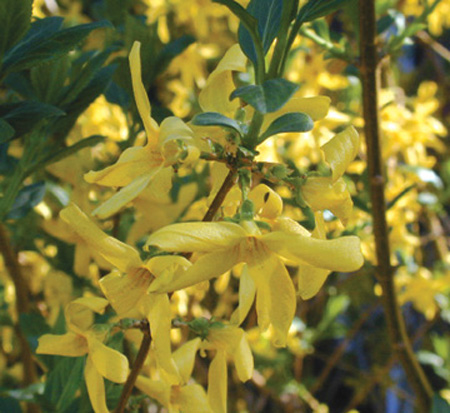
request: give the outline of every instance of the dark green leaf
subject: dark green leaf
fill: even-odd
[[[20,190],[16,198],[12,207],[7,216],[8,219],[18,219],[23,217],[35,206],[40,203],[44,196],[46,190],[45,186],[45,182],[42,181],[26,186]]]
[[[63,412],[67,409],[74,398],[77,391],[83,379],[83,374],[85,362],[85,357],[77,357],[75,358],[65,358],[61,359],[53,370],[49,373],[45,386],[44,397],[55,407],[55,411],[59,412]]]
[[[313,129],[313,121],[310,116],[304,113],[296,112],[298,113],[289,113],[285,114],[273,121],[266,131],[263,134],[260,138],[259,143],[271,136],[279,133],[294,132],[304,132],[309,131]]]
[[[22,413],[22,409],[21,409],[19,401],[13,398],[9,397],[0,397],[0,412],[17,413]]]
[[[0,143],[5,142],[6,142],[12,139],[15,133],[15,129],[6,121],[4,119],[0,118]]]
[[[15,130],[15,134],[11,138],[17,138],[32,130],[36,124],[42,121],[42,119],[53,117],[57,117],[65,115],[63,111],[54,106],[35,101],[25,101],[18,103],[0,105],[0,116]],[[0,143],[5,141],[1,140]]]
[[[411,190],[416,187],[416,184],[411,184],[413,185],[408,186],[403,190],[389,202],[388,201],[387,208],[388,209],[389,209],[393,207],[401,198]]]
[[[438,394],[434,394],[432,401],[432,406],[431,413],[450,413],[450,404]]]
[[[19,317],[19,324],[21,329],[23,333],[26,337],[33,351],[37,348],[38,342],[38,338],[42,335],[50,332],[50,328],[42,315],[35,313],[21,313]]]
[[[8,154],[8,150],[9,144],[6,143],[2,144],[0,142],[0,174],[7,175],[11,174],[14,170],[18,162],[18,160]]]
[[[354,2],[356,6],[356,0],[309,0],[300,10],[297,19],[303,22],[307,22],[312,21],[325,16],[334,12],[345,5],[347,3]]]
[[[262,85],[250,85],[241,87],[232,92],[230,99],[238,97],[255,108],[255,109],[264,114],[277,111],[282,108],[285,104],[298,89],[299,86],[284,79],[279,78],[265,81]]]
[[[2,0],[0,3],[0,60],[5,52],[6,51],[15,45],[25,34],[30,26],[32,7],[32,0]]]
[[[51,17],[33,22],[31,28],[25,37],[13,48],[8,51],[4,56],[3,67],[3,72],[19,71],[30,68],[38,64],[58,58],[72,50],[79,44],[95,29],[107,27],[111,27],[110,23],[106,21],[102,21],[80,25],[60,30],[63,19],[56,17]]]
[[[264,52],[267,53],[273,41],[277,35],[280,27],[283,5],[283,0],[251,0],[247,7],[247,12],[257,20],[257,25],[259,36],[261,40]],[[256,51],[249,32],[245,26],[241,24],[238,31],[239,42],[243,51],[250,60],[254,63],[256,63]]]
[[[234,120],[227,117],[219,113],[213,112],[206,112],[195,116],[192,121],[193,124],[199,126],[218,126],[232,129],[233,130],[242,136],[243,134],[242,130],[238,123]]]
[[[68,56],[63,56],[60,58],[49,62],[45,62],[32,68],[30,71],[30,78],[35,97],[39,100],[43,102],[56,105],[60,97],[69,74],[70,64]]]

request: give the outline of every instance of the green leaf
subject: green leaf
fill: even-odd
[[[298,89],[299,85],[280,78],[265,81],[262,85],[250,85],[241,87],[232,92],[230,96],[230,100],[238,97],[255,108],[255,109],[264,114],[277,111],[282,108]]]
[[[45,387],[44,393],[44,397],[55,407],[55,411],[60,412],[64,412],[69,406],[75,397],[75,395],[83,379],[83,374],[85,362],[85,357],[77,357],[75,358],[62,358],[48,376]]]
[[[26,337],[33,351],[37,348],[38,344],[38,338],[42,335],[50,332],[50,328],[43,316],[39,314],[35,313],[21,313],[19,316],[19,324],[21,329],[23,333]]]
[[[285,114],[273,121],[266,131],[260,136],[259,143],[271,136],[279,133],[296,132],[306,132],[312,130],[314,125],[313,121],[310,116],[304,113],[297,112],[295,113],[289,113]]]
[[[0,117],[8,123],[15,131],[15,134],[9,138],[11,139],[15,139],[32,130],[36,124],[42,121],[42,119],[53,117],[57,117],[65,115],[65,112],[54,106],[35,101],[24,101],[24,102],[0,105]],[[0,138],[0,143],[5,142],[6,141]]]
[[[8,219],[18,219],[23,217],[35,206],[41,202],[45,194],[46,190],[45,184],[44,180],[36,183],[26,186],[20,190],[16,198],[12,207],[7,216]]]
[[[303,22],[307,22],[312,21],[325,16],[334,12],[349,2],[354,2],[356,7],[357,0],[309,0],[300,10],[296,20]]]
[[[247,7],[247,12],[257,20],[257,28],[264,52],[267,53],[273,41],[277,35],[281,24],[282,11],[283,7],[283,0],[251,0]],[[242,24],[240,24],[238,32],[239,42],[243,51],[248,58],[255,64],[257,60],[255,47],[248,29]]]
[[[32,9],[32,0],[2,0],[0,3],[0,59],[6,51],[15,45],[25,34],[30,26]]]
[[[0,118],[0,143],[6,142],[10,140],[11,140],[15,133],[15,129],[6,121],[4,119]]]
[[[37,64],[52,60],[60,57],[72,50],[79,44],[94,30],[100,28],[111,27],[110,23],[106,21],[102,21],[80,25],[60,30],[63,19],[58,17],[51,17],[33,22],[30,29],[25,37],[14,47],[5,54],[3,62],[3,72],[19,71],[33,67]]]
[[[22,413],[22,410],[19,401],[11,397],[0,397],[0,411],[2,412],[15,413]]]
[[[438,394],[434,394],[432,401],[432,406],[431,413],[450,413],[450,404]]]
[[[192,121],[193,124],[199,126],[218,126],[231,129],[236,132],[242,137],[243,132],[240,126],[236,121],[225,116],[219,113],[213,112],[204,112],[206,113],[199,114],[194,117]]]

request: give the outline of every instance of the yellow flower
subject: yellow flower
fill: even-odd
[[[363,263],[359,240],[355,235],[332,240],[312,239],[308,231],[295,222],[295,230],[278,230],[262,235],[255,222],[245,221],[239,224],[228,222],[207,222],[174,224],[158,230],[149,237],[146,245],[154,245],[171,252],[195,252],[199,254],[197,261],[185,272],[164,279],[160,278],[154,281],[150,287],[149,291],[166,292],[181,289],[221,275],[238,263],[246,263],[248,272],[244,272],[241,280],[239,324],[243,321],[256,295],[256,306],[258,317],[258,324],[264,329],[272,325],[274,332],[274,343],[279,346],[285,346],[287,333],[295,313],[296,301],[294,286],[281,258],[290,260],[299,265],[306,264],[319,268],[334,271],[354,271],[361,267]]]
[[[170,413],[177,413],[181,411],[185,413],[214,413],[209,405],[207,396],[202,386],[195,384],[187,384],[191,376],[194,365],[195,357],[197,351],[201,340],[197,338],[186,343],[172,354],[183,381],[179,384],[174,384],[163,379],[158,381],[142,376],[138,376],[136,383],[136,387],[143,392],[156,400],[169,410]]]
[[[171,357],[170,338],[171,316],[170,305],[167,294],[155,294],[147,295],[148,289],[155,277],[172,277],[172,272],[177,275],[191,265],[184,257],[156,257],[145,263],[140,259],[138,251],[101,231],[76,205],[72,204],[60,212],[61,218],[70,225],[92,250],[94,250],[117,269],[100,280],[100,285],[105,295],[119,316],[125,316],[133,310],[148,319],[153,338],[152,342],[159,365],[175,382],[179,380],[178,373]]]
[[[151,182],[156,182],[159,186],[156,190],[167,192],[170,188],[171,174],[167,174],[165,168],[178,163],[189,163],[195,161],[199,155],[199,151],[194,144],[193,133],[189,127],[180,119],[175,117],[167,117],[159,126],[151,116],[151,106],[141,77],[140,42],[135,42],[129,56],[133,88],[137,107],[143,123],[147,137],[147,145],[127,148],[121,155],[116,163],[100,171],[91,171],[85,175],[86,181],[106,186],[122,187],[122,189],[94,211],[94,215],[105,218],[115,213],[138,196]]]
[[[345,226],[352,212],[353,203],[342,176],[349,165],[357,155],[359,147],[359,135],[351,125],[321,147],[325,155],[325,160],[330,166],[332,173],[332,177],[309,177],[301,190],[306,201],[314,211],[328,209],[339,218]]]
[[[105,346],[102,342],[104,334],[95,331],[92,327],[94,319],[93,312],[102,313],[108,304],[107,300],[95,297],[83,297],[68,304],[65,311],[66,320],[69,331],[63,335],[45,334],[39,338],[39,343],[36,354],[48,354],[72,357],[80,357],[87,354],[84,376],[90,400],[95,413],[108,413],[109,411],[106,405],[103,377],[116,383],[122,383],[126,381],[129,369],[126,357],[117,351]]]

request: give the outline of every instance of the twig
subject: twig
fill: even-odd
[[[30,312],[29,292],[29,288],[23,274],[15,252],[12,248],[4,225],[0,223],[0,251],[3,256],[5,265],[7,269],[15,288],[16,300],[16,307],[17,315]],[[27,340],[17,322],[14,327],[15,333],[20,343],[21,351],[21,357],[23,365],[23,383],[26,387],[36,381],[37,377],[36,367],[33,358],[33,354]],[[28,404],[28,412],[33,413],[39,411],[37,406],[33,404]]]
[[[152,339],[150,330],[149,325],[147,321],[143,321],[141,329],[143,333],[143,338],[135,361],[128,377],[124,385],[118,404],[116,408],[115,413],[123,413],[127,404],[128,400],[131,395],[133,388],[147,356],[149,351]]]
[[[384,192],[383,164],[380,141],[378,110],[378,93],[377,70],[378,64],[376,38],[375,0],[359,0],[360,44],[361,64],[360,68],[363,91],[363,107],[367,150],[367,154],[374,233],[377,259],[377,276],[382,288],[382,298],[391,345],[396,355],[400,361],[410,384],[417,397],[417,402],[422,412],[429,411],[432,394],[432,389],[424,373],[413,352],[402,315],[398,304],[393,279],[394,272],[390,262],[390,253],[388,227],[386,220],[386,206]]]
[[[448,62],[450,62],[450,51],[444,46],[431,37],[426,31],[419,31],[416,35],[417,38],[424,44],[428,46],[437,54],[441,57]]]
[[[219,209],[223,202],[226,196],[235,183],[235,179],[236,173],[234,170],[230,170],[224,181],[222,185],[208,209],[205,215],[201,221],[206,222],[212,221],[215,215]]]

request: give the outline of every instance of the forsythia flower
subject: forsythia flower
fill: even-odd
[[[101,279],[100,286],[113,307],[121,317],[134,309],[149,320],[156,357],[161,368],[175,381],[179,380],[178,373],[171,357],[170,340],[171,312],[169,300],[166,294],[157,294],[147,295],[147,291],[154,278],[160,275],[166,277],[168,273],[174,272],[176,274],[190,265],[190,262],[182,257],[156,257],[145,263],[141,261],[138,251],[101,231],[76,205],[72,204],[60,212],[61,218],[70,225],[92,250],[96,250],[103,258],[118,269]],[[120,273],[126,273],[125,277]]]
[[[129,56],[133,88],[137,107],[143,123],[147,137],[147,145],[129,148],[123,152],[115,164],[99,171],[92,171],[85,175],[85,179],[89,182],[107,186],[124,187],[95,210],[93,214],[104,218],[112,215],[134,199],[152,182],[155,187],[155,191],[166,192],[170,189],[171,171],[166,168],[178,163],[188,163],[198,159],[199,151],[194,144],[193,133],[189,127],[180,119],[175,117],[167,117],[159,126],[151,116],[151,106],[141,77],[140,42],[135,42]]]
[[[349,165],[357,155],[359,147],[359,135],[351,125],[321,147],[325,155],[326,162],[330,165],[332,172],[332,177],[309,177],[302,189],[303,196],[313,210],[321,210],[328,209],[336,215],[342,222],[345,225],[351,214],[353,203],[342,176]]]
[[[247,263],[248,276],[241,278],[240,308],[244,309],[239,316],[239,322],[243,321],[256,295],[256,306],[259,325],[264,329],[272,325],[275,335],[275,344],[283,347],[286,343],[286,336],[295,313],[296,297],[294,286],[282,260],[284,258],[292,261],[298,265],[306,264],[319,268],[334,271],[354,271],[360,268],[363,263],[359,239],[353,235],[332,240],[324,240],[312,238],[307,230],[295,223],[294,229],[273,231],[263,235],[253,221],[244,221],[239,224],[228,222],[215,222],[183,223],[170,225],[157,231],[150,236],[146,245],[153,245],[171,252],[199,252],[198,260],[184,273],[168,278],[155,280],[150,287],[149,291],[166,292],[181,289],[221,275],[240,263]]]
[[[85,366],[84,375],[89,396],[93,408],[96,413],[108,413],[108,409],[105,400],[105,390],[102,377],[117,383],[125,383],[128,373],[128,362],[125,356],[103,344],[104,333],[98,332],[92,329],[93,321],[93,312],[103,313],[105,308],[109,304],[107,300],[95,297],[82,297],[67,305],[65,312],[66,320],[69,331],[63,335],[46,334],[40,337],[36,354],[48,354],[73,357],[88,355]]]

